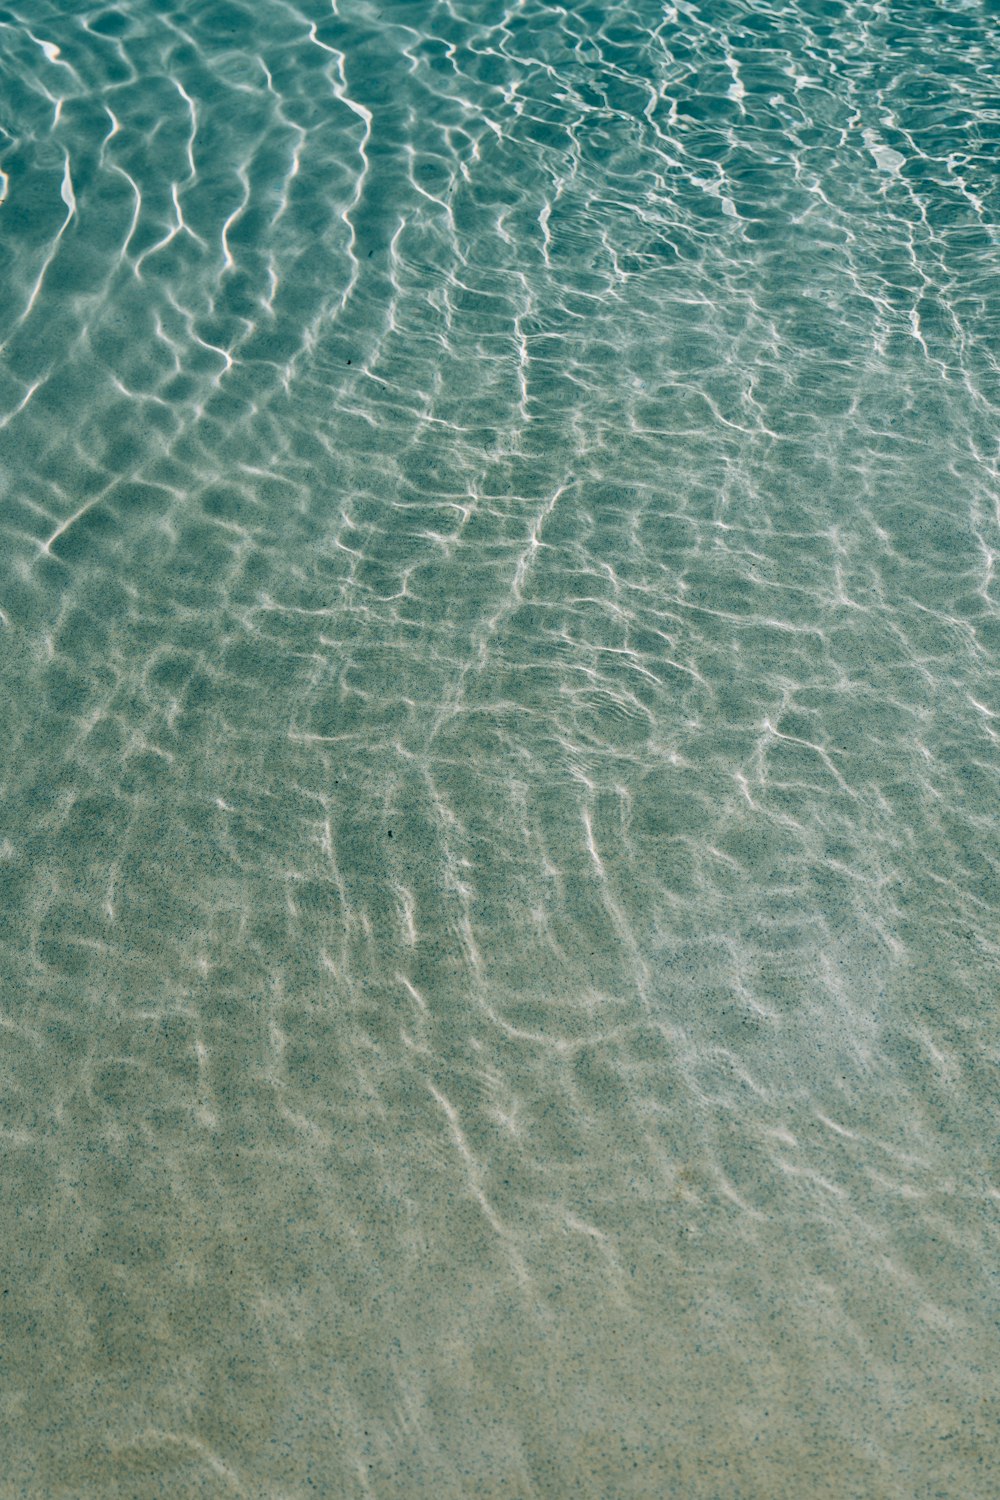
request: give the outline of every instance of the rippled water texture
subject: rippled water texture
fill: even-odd
[[[1,897],[0,1496],[94,1500],[172,1496],[716,1500],[986,1500],[998,1493],[997,797],[1000,763],[997,13],[961,0],[557,4],[552,0],[372,0],[89,4],[20,0],[0,12]]]

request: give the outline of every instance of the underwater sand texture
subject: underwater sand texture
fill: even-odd
[[[976,0],[708,0],[560,5],[551,0],[12,1],[0,11],[0,914],[0,1500],[305,1500],[993,1500],[998,1466],[998,786],[1000,782],[1000,285],[996,13]]]

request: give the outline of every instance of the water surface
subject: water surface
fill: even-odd
[[[988,5],[777,0],[559,5],[551,0],[12,3],[0,13],[0,345],[0,966],[0,1127],[3,1145],[0,1497],[154,1497],[676,1497],[680,1500],[988,1500],[997,1487],[997,804],[1000,734],[997,24]]]

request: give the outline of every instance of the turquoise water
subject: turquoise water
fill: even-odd
[[[574,1497],[700,1500],[985,1500],[998,1492],[997,824],[1000,729],[1000,278],[996,11],[978,2],[561,4],[548,0],[80,4],[20,0],[1,11],[0,720],[3,726],[0,969],[0,1497]]]

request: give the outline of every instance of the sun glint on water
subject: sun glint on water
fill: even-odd
[[[1000,276],[996,18],[981,0],[701,0],[565,5],[549,0],[12,1],[0,14],[0,719],[4,728],[0,841],[0,1498],[343,1500],[989,1500],[998,1492],[997,1204]]]

